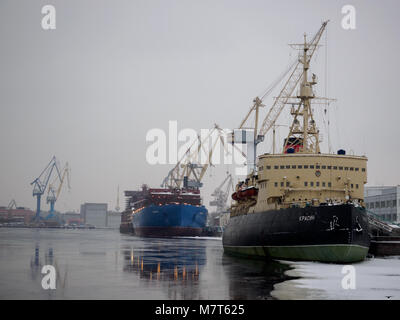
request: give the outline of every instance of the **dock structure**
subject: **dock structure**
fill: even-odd
[[[369,252],[375,256],[387,256],[400,255],[400,227],[397,228],[384,222],[379,219],[380,217],[368,210],[367,211],[369,224],[370,228],[371,240]]]

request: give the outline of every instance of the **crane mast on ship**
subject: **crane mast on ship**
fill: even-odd
[[[309,43],[304,35],[304,44],[292,44],[291,47],[302,49],[303,53],[297,60],[293,62],[280,78],[279,80],[274,83],[262,97],[256,97],[253,101],[253,105],[239,126],[238,133],[241,134],[240,129],[242,129],[253,112],[255,113],[254,130],[254,139],[252,143],[248,145],[248,152],[247,157],[252,159],[252,163],[248,164],[251,171],[256,172],[257,145],[264,140],[265,136],[275,124],[283,109],[286,104],[292,104],[291,114],[295,117],[290,128],[284,151],[293,146],[297,139],[292,139],[292,142],[288,141],[290,137],[297,137],[303,141],[303,145],[300,152],[319,153],[319,132],[316,127],[311,108],[311,99],[317,102],[330,101],[334,99],[318,98],[315,97],[312,90],[312,86],[316,84],[316,76],[313,74],[312,81],[308,81],[308,74],[310,62],[319,44],[321,37],[324,32],[329,21],[325,21]],[[260,107],[264,107],[263,100],[283,79],[289,72],[290,74],[279,94],[275,99],[260,127],[258,127],[259,115],[259,111]],[[293,96],[293,92],[300,82],[300,92],[298,96]],[[303,118],[303,124],[301,128],[298,120],[299,116]],[[296,110],[293,105],[298,105]],[[234,131],[233,135],[237,134]]]

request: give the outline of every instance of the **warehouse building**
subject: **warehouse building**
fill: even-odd
[[[99,228],[103,228],[108,226],[107,211],[107,204],[105,203],[85,203],[81,205],[81,206],[80,212],[81,218],[85,224],[91,225],[96,227]]]
[[[365,187],[365,200],[366,208],[370,211],[379,216],[383,221],[391,223],[400,223],[400,185],[396,186],[377,186]]]

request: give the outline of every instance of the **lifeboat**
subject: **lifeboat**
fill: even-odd
[[[243,200],[252,197],[257,196],[258,192],[258,190],[256,187],[252,186],[239,190],[232,194],[232,199],[237,201],[239,200]]]

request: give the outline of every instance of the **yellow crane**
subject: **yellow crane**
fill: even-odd
[[[49,216],[53,215],[54,213],[54,207],[55,203],[59,196],[61,192],[65,179],[66,178],[67,182],[68,190],[70,190],[70,170],[69,166],[67,162],[61,172],[62,172],[61,179],[59,180],[60,182],[57,189],[55,186],[58,177],[51,183],[49,185],[47,199],[47,203],[50,203],[50,207]]]

